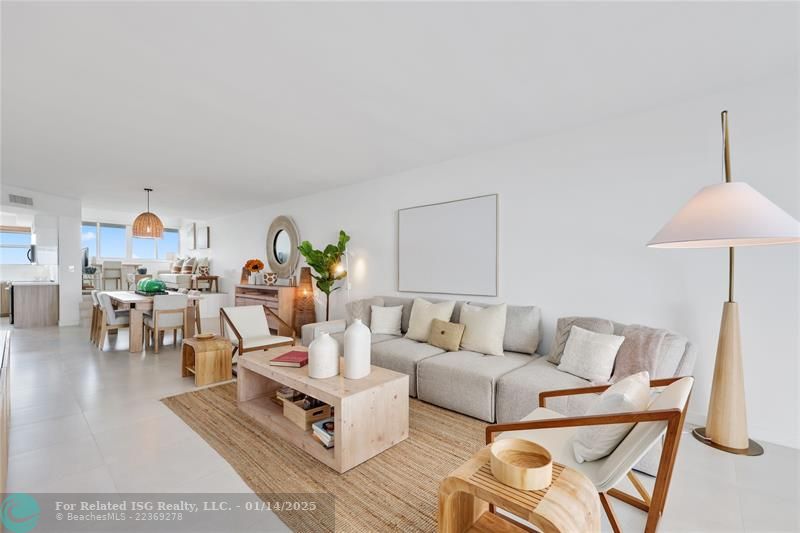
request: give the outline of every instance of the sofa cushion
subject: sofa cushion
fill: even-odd
[[[499,379],[497,384],[496,399],[497,405],[496,409],[497,421],[502,423],[520,420],[539,405],[539,393],[545,391],[590,386],[589,382],[576,376],[558,370],[556,365],[549,362],[546,357],[534,356],[534,360],[525,365],[506,374]],[[582,395],[548,398],[547,407],[568,416],[583,414],[598,395]]]
[[[558,319],[554,341],[548,360],[553,363],[559,364],[573,325],[589,331],[605,334],[614,334],[615,330],[614,323],[607,319],[588,317],[563,317]]]
[[[397,338],[372,345],[372,364],[395,371],[404,373],[409,376],[409,395],[413,397],[417,396],[416,380],[418,367],[418,363],[424,359],[444,353],[442,349],[428,344],[415,341],[405,338]]]
[[[181,273],[186,274],[193,274],[195,268],[196,262],[196,258],[187,258],[183,263]]]
[[[435,319],[445,321],[449,321],[452,315],[455,301],[448,301],[433,303],[421,298],[416,298],[413,304],[409,324],[406,333],[406,338],[426,343],[429,336],[431,323]]]
[[[370,329],[375,334],[401,335],[402,311],[402,306],[393,306],[389,307],[373,305],[371,312],[371,320]]]
[[[428,343],[434,346],[441,348],[446,351],[458,351],[460,346],[461,340],[465,330],[464,324],[447,322],[435,319],[431,324]]]
[[[403,307],[401,328],[403,333],[407,332],[414,300],[413,298],[409,298],[393,296],[383,296],[384,306],[395,306],[402,305]],[[452,322],[458,322],[462,301],[456,301],[453,311],[452,316],[447,319]],[[432,303],[438,303],[444,301],[442,299],[426,298],[426,300]]]
[[[530,362],[530,356],[506,351],[503,358],[467,351],[459,351],[446,353],[428,358],[420,362],[417,368],[417,390],[419,399],[489,422],[495,422],[495,384],[501,376]]]
[[[346,311],[346,321],[347,325],[352,324],[355,319],[360,319],[365,326],[370,327],[371,323],[371,306],[384,306],[383,298],[379,297],[372,297],[374,298],[369,298],[357,300],[347,303],[345,307]]]
[[[371,337],[371,343],[372,345],[394,339],[401,338],[393,335],[373,334]],[[329,335],[338,343],[340,352],[339,350],[340,355],[344,355],[344,332],[336,332]]]
[[[537,306],[526,306],[508,305],[507,308],[505,329],[502,350],[530,354],[535,354],[540,341],[540,333],[541,311]],[[484,307],[490,305],[482,302],[469,302],[469,305]]]
[[[467,351],[472,351],[492,355],[503,356],[503,343],[506,326],[507,305],[503,304],[481,307],[464,304],[461,309],[459,322],[465,325],[465,329],[461,342],[462,348]]]
[[[573,325],[561,359],[558,369],[597,383],[607,383],[612,374],[617,353],[625,337],[593,332]]]

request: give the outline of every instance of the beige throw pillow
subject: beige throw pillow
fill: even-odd
[[[605,390],[586,412],[586,416],[646,410],[650,402],[649,373],[645,371],[628,376]],[[573,452],[578,463],[597,460],[610,455],[631,430],[635,423],[621,423],[617,424],[588,426],[581,427],[576,431],[573,442]]]
[[[571,328],[574,325],[584,329],[598,333],[613,334],[614,330],[614,325],[610,320],[590,317],[563,317],[558,319],[554,341],[550,354],[548,357],[548,361],[557,365],[561,362],[561,360]]]
[[[576,326],[572,326],[561,361],[557,369],[594,382],[603,383],[608,382],[612,373],[616,356],[625,337],[620,336],[595,333]]]
[[[464,304],[461,309],[459,322],[465,325],[465,330],[461,342],[462,349],[489,355],[503,356],[503,342],[506,324],[507,304],[502,304],[485,307],[480,307],[468,304]]]
[[[428,340],[428,344],[438,347],[447,351],[458,351],[465,328],[464,324],[447,322],[436,319],[432,321]]]
[[[405,335],[406,338],[422,342],[427,342],[429,336],[431,324],[434,319],[442,320],[446,322],[450,320],[455,305],[455,301],[447,301],[434,304],[423,299],[419,298],[414,300],[411,312],[408,329]]]

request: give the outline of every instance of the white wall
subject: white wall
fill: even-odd
[[[689,336],[699,348],[691,418],[703,418],[707,405],[722,304],[726,297],[726,250],[655,250],[643,245],[700,187],[721,180],[719,111],[730,110],[734,178],[745,180],[796,217],[800,216],[798,181],[797,79],[792,76],[767,80],[726,93],[709,95],[676,105],[627,116],[464,158],[209,221],[213,232],[212,271],[225,276],[223,287],[230,291],[246,258],[265,256],[265,236],[270,221],[277,215],[292,215],[303,238],[319,246],[334,240],[340,227],[351,233],[351,298],[396,292],[396,209],[490,193],[500,193],[500,296],[497,300],[520,304],[536,304],[542,308],[545,334],[541,351],[548,351],[557,317],[565,315],[592,315],[674,329]],[[796,246],[742,248],[737,254],[736,294],[741,307],[750,429],[753,437],[798,447],[798,322],[800,252]],[[347,292],[335,292],[334,313],[340,317]]]
[[[34,201],[33,211],[38,214],[57,217],[58,233],[58,258],[57,277],[59,284],[59,325],[64,326],[78,325],[80,319],[79,312],[79,305],[81,298],[81,272],[82,260],[80,248],[80,226],[81,204],[79,200],[3,184],[0,205],[18,207],[14,204],[8,204],[8,194],[14,194],[32,197]],[[4,279],[35,279],[42,275],[43,267],[19,265],[8,269],[4,268],[0,276]]]

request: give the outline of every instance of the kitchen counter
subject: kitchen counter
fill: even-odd
[[[59,311],[59,283],[48,281],[41,282],[33,281],[12,281],[11,286],[11,309],[13,325],[18,328],[53,326],[58,325]]]

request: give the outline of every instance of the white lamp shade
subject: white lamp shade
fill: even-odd
[[[699,248],[732,247],[777,244],[800,243],[800,223],[745,182],[730,182],[708,186],[699,191],[648,243],[649,247],[670,248]]]

